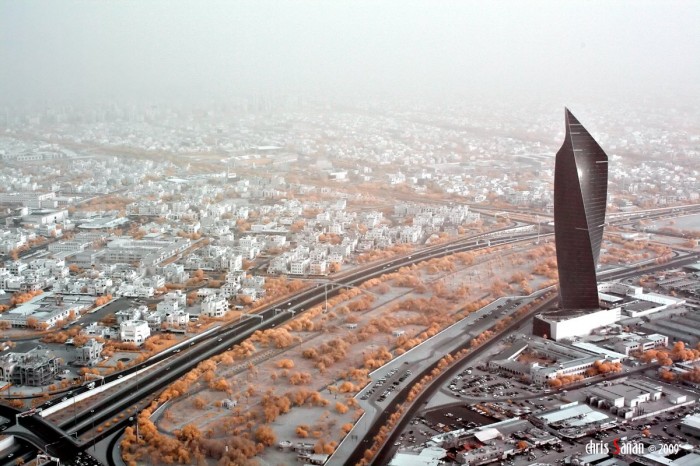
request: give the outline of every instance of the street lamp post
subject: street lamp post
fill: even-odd
[[[91,409],[90,411],[92,419],[92,423],[93,439],[93,451],[94,453],[96,448],[95,443],[95,435],[94,431],[95,427],[94,413],[94,409]]]
[[[138,424],[138,421],[137,419],[135,423],[136,427],[136,435],[137,441],[140,437],[139,436]],[[133,422],[135,418],[132,415],[130,418],[129,416],[129,421],[132,422]]]

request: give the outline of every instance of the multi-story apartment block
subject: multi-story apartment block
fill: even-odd
[[[224,296],[211,295],[206,297],[205,297],[201,304],[201,315],[209,317],[223,317],[228,309],[228,303]]]
[[[74,363],[80,366],[96,366],[100,360],[102,351],[104,344],[92,338],[86,343],[77,349],[77,357]]]
[[[150,336],[150,329],[148,323],[144,320],[130,320],[120,323],[120,339],[124,342],[132,342],[139,346]]]

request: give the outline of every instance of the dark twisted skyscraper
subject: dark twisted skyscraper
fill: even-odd
[[[566,136],[562,146],[556,155],[554,189],[554,215],[556,248],[560,287],[559,304],[562,309],[593,309],[599,307],[596,270],[604,228],[607,196],[608,166],[608,158],[604,151],[567,108],[565,111]]]

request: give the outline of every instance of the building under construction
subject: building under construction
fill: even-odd
[[[51,384],[58,372],[58,361],[56,357],[45,349],[39,346],[25,353],[9,353],[5,354],[0,357],[0,379],[6,382],[10,382],[14,385],[33,386],[43,386]]]

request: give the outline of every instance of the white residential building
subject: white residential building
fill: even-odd
[[[403,243],[414,244],[418,242],[422,234],[422,228],[419,226],[407,226],[401,229],[399,238],[399,242]]]
[[[241,285],[244,287],[252,287],[256,289],[260,294],[264,293],[265,277],[263,276],[245,276],[241,278]]]
[[[260,246],[255,236],[248,235],[239,239],[239,245],[240,247],[245,249],[249,249]]]
[[[325,275],[328,269],[326,260],[315,260],[310,263],[310,267],[309,272],[312,275]]]
[[[190,319],[189,313],[181,310],[176,312],[166,314],[164,321],[169,325],[172,326],[182,327],[186,326]]]
[[[161,288],[165,285],[166,281],[164,276],[160,275],[153,275],[146,280],[151,283],[149,285],[155,289]]]
[[[167,314],[168,313],[174,313],[185,308],[186,306],[186,295],[180,290],[176,290],[166,294],[163,300],[159,303],[158,303],[156,308],[159,313]]]
[[[247,288],[243,288],[239,291],[238,296],[243,297],[248,297],[252,299],[254,302],[258,297],[258,293],[256,289],[251,287],[245,287]]]
[[[228,309],[228,303],[226,299],[222,296],[212,295],[205,297],[201,304],[201,315],[209,317],[223,317]]]
[[[185,233],[190,234],[195,234],[199,232],[201,228],[201,226],[200,222],[194,222],[196,223],[186,224],[182,225],[182,229]]]
[[[308,273],[310,265],[310,259],[305,258],[303,259],[296,259],[291,261],[290,266],[290,274],[295,275],[303,275]]]
[[[145,286],[141,284],[131,284],[123,283],[115,293],[119,296],[129,297],[146,298],[153,297],[155,293],[154,287],[149,286]]]
[[[140,307],[123,309],[118,311],[114,314],[116,318],[118,324],[128,321],[139,320],[148,310],[146,306],[138,306]]]
[[[156,267],[156,273],[165,277],[166,282],[177,283],[182,283],[186,281],[189,277],[189,273],[185,271],[184,266],[180,264],[171,263],[161,267]]]
[[[291,253],[284,253],[279,255],[272,258],[268,266],[268,273],[274,274],[276,273],[285,274],[289,271],[288,267],[292,257]]]
[[[243,258],[241,254],[235,254],[229,258],[228,268],[233,271],[242,270],[243,262]]]
[[[147,322],[143,320],[128,320],[130,321],[125,321],[120,324],[120,339],[124,342],[131,342],[140,346],[150,335],[150,329]]]

